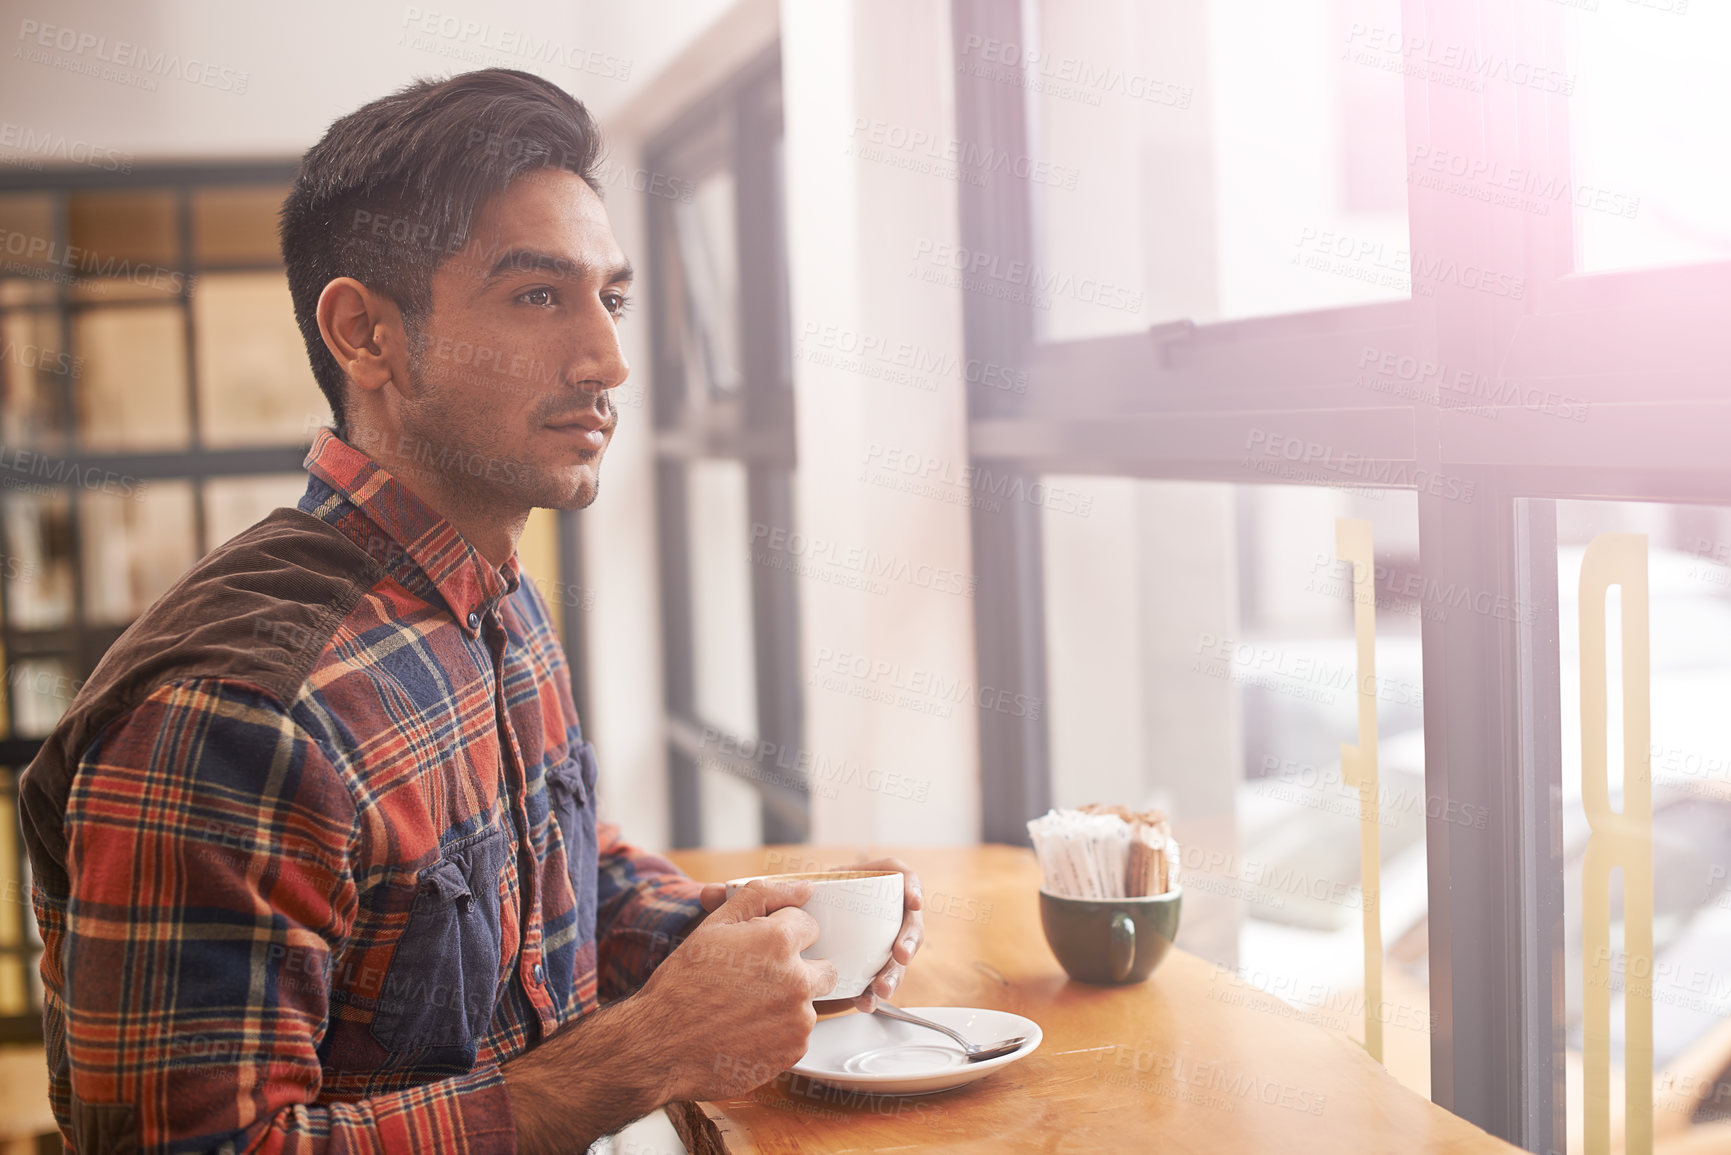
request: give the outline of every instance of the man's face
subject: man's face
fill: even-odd
[[[421,475],[460,502],[498,517],[536,507],[572,509],[588,506],[597,496],[599,465],[619,416],[610,393],[629,375],[617,330],[632,275],[597,194],[575,173],[547,168],[520,178],[482,209],[467,245],[444,262],[432,278],[431,311],[414,328],[408,388],[402,390],[397,423],[419,448]]]

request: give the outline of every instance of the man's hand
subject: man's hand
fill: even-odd
[[[888,1000],[899,986],[907,967],[923,942],[923,903],[918,876],[899,858],[886,857],[839,869],[897,871],[904,875],[904,918],[892,948],[891,957],[864,993],[852,999],[824,1000],[815,1004],[816,1013],[827,1014],[854,1008],[866,1014],[875,1010],[879,998]],[[704,886],[700,899],[706,910],[715,911],[724,904],[726,887],[718,883]]]
[[[578,1148],[671,1101],[729,1098],[768,1081],[803,1057],[816,1016],[812,996],[835,986],[836,971],[828,961],[805,961],[799,953],[817,940],[817,923],[798,907],[810,897],[810,883],[751,883],[731,900],[717,905],[632,997],[598,1011],[503,1067],[521,1151],[533,1154]]]
[[[817,923],[799,907],[810,898],[810,883],[754,881],[714,909],[653,974],[633,1000],[649,1010],[677,1053],[667,1055],[674,1078],[668,1099],[718,1099],[734,1096],[768,1081],[804,1056],[816,1017],[812,996],[835,986],[836,970],[828,960],[805,961],[799,953],[817,940]]]

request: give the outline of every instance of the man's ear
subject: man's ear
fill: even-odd
[[[401,314],[395,302],[352,278],[344,277],[331,280],[322,291],[316,307],[316,317],[325,345],[357,389],[374,394],[395,381],[399,391],[407,381],[407,344]]]

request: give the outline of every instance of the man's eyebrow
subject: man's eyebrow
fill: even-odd
[[[506,276],[527,271],[543,271],[557,276],[580,280],[597,271],[589,263],[531,249],[512,249],[501,254],[486,275],[483,284],[490,284]],[[609,269],[601,270],[602,280],[607,284],[631,283],[634,278],[634,270],[629,261],[625,260]]]

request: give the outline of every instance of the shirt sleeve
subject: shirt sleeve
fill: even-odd
[[[109,727],[81,760],[67,806],[69,902],[43,963],[50,1004],[62,1008],[66,1103],[56,1102],[75,1151],[187,1151],[219,1148],[262,1152],[391,1151],[490,1152],[515,1150],[515,1132],[500,1066],[485,1062],[464,1075],[351,1102],[318,1104],[322,1069],[318,1053],[329,1013],[329,983],[305,981],[308,974],[328,973],[353,924],[358,902],[351,857],[358,838],[356,796],[313,739],[273,700],[251,687],[209,680],[165,686]]]
[[[687,877],[666,859],[623,843],[618,826],[608,823],[597,824],[598,855],[597,960],[599,997],[604,1003],[622,999],[637,991],[654,971],[705,915],[699,900],[702,884]]]

